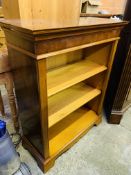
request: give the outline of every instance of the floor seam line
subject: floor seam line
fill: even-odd
[[[120,124],[121,127],[129,131],[130,133],[131,131],[130,129],[128,129],[122,125]]]

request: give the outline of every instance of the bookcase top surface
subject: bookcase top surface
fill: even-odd
[[[48,22],[43,20],[33,20],[29,21],[25,20],[19,21],[21,20],[11,20],[1,19],[0,21],[0,25],[5,28],[12,30],[14,30],[29,34],[35,35],[44,34],[48,34],[58,32],[72,31],[81,30],[86,30],[84,29],[90,30],[99,28],[103,28],[119,26],[123,26],[127,24],[129,22],[125,21],[117,20],[102,18],[86,17],[82,17],[81,19],[80,17],[78,24],[75,24],[71,26],[64,26],[59,23],[50,24],[48,20]]]

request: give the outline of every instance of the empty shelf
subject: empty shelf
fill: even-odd
[[[97,96],[101,93],[101,91],[97,89],[91,87],[82,82],[58,93],[50,97],[49,96],[48,103],[48,109],[49,123],[49,127],[53,126],[53,125],[61,120],[74,111],[85,104],[89,101]]]
[[[94,111],[86,109],[87,108],[80,108],[71,114],[61,122],[55,125],[51,128],[49,130],[49,137],[50,139],[49,144],[50,152],[50,156],[54,156],[58,154],[58,155],[65,151],[73,144],[77,141],[78,141],[80,137],[86,133],[96,122],[99,118]]]
[[[59,68],[48,72],[47,75],[47,82],[48,96],[50,96],[73,85],[82,81],[105,70],[107,69],[107,67],[103,65],[100,65],[91,61],[87,60],[82,60],[82,61]]]

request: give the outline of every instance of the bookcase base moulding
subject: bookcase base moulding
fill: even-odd
[[[18,102],[19,112],[19,117],[23,132],[23,146],[28,149],[31,154],[35,157],[41,169],[45,172],[52,167],[57,157],[67,150],[85,134],[92,127],[99,124],[101,121],[101,113],[105,94],[108,82],[119,37],[120,31],[127,22],[116,22],[104,19],[98,19],[91,18],[85,20],[83,26],[81,22],[79,26],[62,28],[38,29],[30,28],[26,29],[10,21],[6,21],[4,20],[0,22],[5,34],[7,42],[10,64],[12,71],[15,85],[15,89]]]

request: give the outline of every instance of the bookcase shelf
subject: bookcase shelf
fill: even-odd
[[[71,114],[66,118],[59,123],[53,126],[49,131],[49,135],[50,141],[49,140],[50,155],[52,156],[56,154],[59,154],[64,151],[63,150],[68,148],[72,142],[74,143],[82,136],[84,132],[88,131],[94,124],[98,119],[98,117],[94,111],[88,109],[83,107],[84,108],[80,108]]]
[[[48,96],[50,96],[73,85],[82,81],[90,77],[103,71],[107,69],[107,67],[103,65],[100,65],[89,60],[84,60],[71,64],[67,65],[48,72],[47,75],[47,84]]]
[[[50,127],[61,120],[72,112],[74,111],[89,101],[97,96],[101,93],[101,91],[95,88],[93,88],[89,86],[84,83],[78,83],[78,84],[71,87],[56,94],[52,96],[48,99],[48,109],[49,123],[49,127]]]

